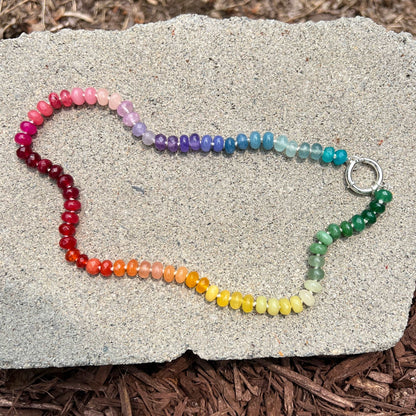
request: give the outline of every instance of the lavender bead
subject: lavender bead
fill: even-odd
[[[135,112],[133,112],[126,114],[123,118],[123,123],[127,126],[132,127],[132,126],[140,121],[139,115]]]
[[[155,142],[155,134],[151,131],[147,131],[143,133],[142,137],[142,141],[144,145],[150,146],[154,144]]]
[[[180,151],[184,153],[188,152],[189,150],[189,139],[187,135],[184,135],[180,136]]]
[[[209,152],[211,149],[212,137],[209,135],[205,135],[201,138],[201,142],[200,146],[202,151],[205,152]]]
[[[20,129],[27,134],[32,136],[37,133],[37,128],[35,125],[28,121],[22,121],[20,125]]]
[[[198,134],[194,133],[192,134],[191,134],[189,138],[189,142],[190,148],[194,151],[198,151],[200,148],[200,138]]]
[[[141,122],[139,122],[135,124],[132,129],[132,134],[137,137],[139,137],[143,135],[146,131],[147,129],[145,124]]]
[[[169,136],[167,140],[167,147],[170,152],[177,152],[178,148],[178,138],[175,136]]]
[[[128,114],[134,111],[133,105],[131,101],[122,101],[117,108],[117,114],[121,117],[123,117]]]
[[[220,152],[223,150],[224,144],[224,140],[222,136],[215,136],[213,140],[213,151],[216,152]]]
[[[156,149],[161,151],[166,149],[167,146],[166,141],[166,136],[162,134],[157,134],[155,137],[155,147]]]

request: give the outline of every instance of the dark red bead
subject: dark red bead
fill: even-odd
[[[50,160],[46,159],[41,159],[38,163],[37,168],[39,172],[44,174],[48,173],[48,169],[52,166],[52,162]]]
[[[77,244],[77,240],[74,237],[70,236],[68,237],[64,237],[60,240],[59,244],[61,248],[69,250],[71,250],[75,248]]]
[[[71,236],[75,235],[76,229],[74,225],[73,224],[69,224],[65,223],[59,226],[59,232],[64,236]]]
[[[66,107],[70,107],[72,104],[72,100],[70,94],[70,92],[66,90],[62,90],[60,93],[60,97],[62,104]]]
[[[26,145],[28,146],[21,146],[17,149],[16,153],[18,158],[23,160],[27,160],[27,159],[32,152],[32,149],[30,145]]]
[[[57,186],[62,189],[71,187],[72,186],[74,181],[73,180],[72,176],[68,174],[65,174],[58,177],[57,182]]]
[[[112,262],[109,260],[104,260],[101,264],[100,272],[102,276],[108,277],[112,275]]]
[[[30,167],[37,167],[37,165],[41,158],[39,154],[35,152],[32,152],[28,157],[26,160],[26,164]]]
[[[76,224],[79,222],[79,218],[77,214],[71,212],[65,211],[67,212],[62,213],[61,217],[64,222],[72,224]]]
[[[88,261],[88,256],[84,254],[80,254],[76,262],[77,267],[81,268],[85,268]]]
[[[62,192],[64,199],[72,199],[70,198],[76,199],[79,195],[79,189],[75,187],[73,187],[64,189],[63,188],[63,192]]]
[[[49,173],[49,177],[53,179],[57,179],[63,172],[63,168],[59,165],[52,165],[50,168]]]
[[[57,93],[53,92],[51,93],[50,93],[48,98],[51,106],[55,109],[59,109],[62,107],[62,103]]]
[[[69,211],[77,211],[81,209],[81,205],[80,201],[76,200],[68,200],[64,202],[64,208]]]

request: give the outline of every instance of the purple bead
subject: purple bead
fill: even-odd
[[[22,121],[20,125],[20,129],[24,132],[32,136],[37,133],[37,127],[32,123],[28,121]]]
[[[139,137],[143,135],[146,131],[147,129],[145,124],[140,122],[139,122],[135,124],[132,129],[132,134],[137,137]]]
[[[31,144],[32,142],[32,137],[29,135],[25,133],[17,133],[15,136],[15,142],[21,145],[22,145],[26,146]]]
[[[177,152],[178,148],[178,138],[175,136],[169,136],[167,140],[167,147],[170,152]]]
[[[123,117],[128,114],[134,111],[133,105],[131,101],[122,101],[117,108],[117,114],[121,117]]]
[[[155,137],[155,147],[156,149],[161,151],[166,149],[167,146],[166,141],[166,136],[162,134],[157,134]]]
[[[184,153],[188,152],[189,150],[189,139],[187,135],[184,135],[180,136],[180,151]]]
[[[131,127],[140,121],[139,115],[135,112],[133,112],[126,114],[123,118],[123,123],[127,126]]]
[[[198,134],[194,133],[190,135],[189,140],[189,144],[190,148],[194,151],[198,151],[200,148],[200,138]]]

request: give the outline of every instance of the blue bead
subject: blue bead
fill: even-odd
[[[347,158],[347,152],[344,150],[342,149],[335,152],[335,157],[333,161],[334,165],[341,165],[346,162]]]
[[[198,134],[194,133],[192,134],[191,134],[189,138],[189,142],[190,148],[194,151],[198,151],[200,148],[200,138]]]
[[[236,149],[235,140],[232,138],[227,138],[225,141],[225,147],[224,149],[227,154],[231,154],[234,153],[235,149]]]
[[[201,151],[205,152],[209,152],[211,149],[212,137],[209,135],[204,135],[201,139],[200,148],[201,146]]]
[[[219,136],[215,136],[213,140],[213,151],[216,152],[221,152],[223,149],[224,145],[224,141],[223,137]]]
[[[297,148],[298,146],[296,141],[290,141],[287,145],[286,149],[286,153],[285,151],[287,157],[294,157],[296,154]]]
[[[322,156],[321,157],[323,162],[325,163],[329,163],[333,161],[334,157],[335,151],[333,147],[326,147],[323,152]]]
[[[300,145],[298,152],[298,157],[302,159],[306,159],[309,156],[310,152],[310,144],[305,142]]]
[[[180,151],[184,153],[188,152],[189,150],[189,139],[187,135],[181,135],[179,141],[180,139]]]
[[[264,150],[268,150],[266,151],[273,149],[274,143],[274,137],[273,133],[269,132],[265,132],[263,136],[263,146]]]
[[[288,139],[287,136],[283,135],[279,135],[275,143],[274,142],[274,147],[277,152],[283,152],[286,148],[288,143]]]
[[[253,150],[259,149],[259,148],[261,144],[261,136],[259,132],[255,131],[250,134],[250,145],[251,149],[255,149]]]
[[[322,146],[318,143],[314,143],[311,147],[311,151],[310,158],[314,160],[319,160],[321,156],[323,151]]]
[[[242,134],[238,134],[236,138],[237,144],[237,148],[241,150],[246,150],[248,147],[248,139],[246,135]]]

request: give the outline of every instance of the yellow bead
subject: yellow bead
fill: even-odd
[[[233,309],[239,309],[242,303],[243,296],[242,295],[240,292],[234,292],[231,297],[230,302],[230,307]]]
[[[300,296],[293,296],[290,298],[290,302],[292,309],[295,313],[299,313],[303,311],[303,309],[302,300],[298,297]]]
[[[242,302],[242,309],[245,313],[249,313],[253,310],[253,306],[254,300],[253,296],[249,294],[248,294],[244,296]]]
[[[217,299],[217,303],[220,307],[224,307],[228,305],[229,301],[230,293],[228,290],[223,290],[220,294],[220,295]]]
[[[205,277],[201,279],[197,285],[195,290],[197,290],[195,291],[201,294],[204,293],[207,289],[209,285],[209,280]]]
[[[264,314],[266,312],[267,308],[267,301],[266,297],[262,296],[258,296],[256,299],[256,312],[260,314]]]
[[[218,286],[214,285],[210,285],[212,286],[209,286],[205,294],[205,297],[207,301],[211,302],[216,299],[219,290]]]
[[[276,298],[270,298],[268,301],[268,305],[267,310],[268,314],[272,315],[273,316],[277,315],[279,312],[280,307],[279,302]]]
[[[290,301],[286,298],[282,298],[279,300],[280,308],[280,313],[283,315],[289,315],[291,311],[291,305]]]
[[[191,271],[187,276],[185,282],[185,283],[189,288],[193,288],[196,286],[198,279],[199,281],[199,276],[198,272],[194,271]]]

